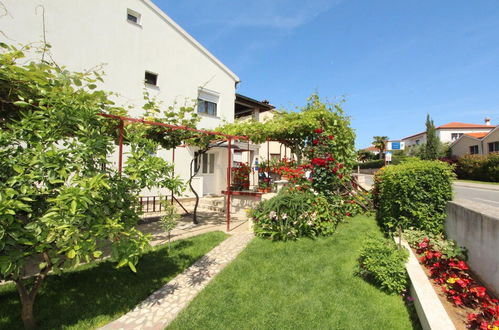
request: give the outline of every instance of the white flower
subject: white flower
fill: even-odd
[[[282,216],[282,219],[285,219],[283,220],[287,219],[287,214],[284,213]]]
[[[307,225],[312,226],[313,225],[313,221],[312,220],[308,220],[310,221],[307,221]]]
[[[275,218],[277,215],[278,214],[274,211],[272,211],[269,213],[269,217],[271,218]]]

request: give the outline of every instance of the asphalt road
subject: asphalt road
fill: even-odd
[[[499,208],[499,190],[493,190],[471,187],[460,186],[454,185],[455,199],[464,199],[469,200],[480,203],[485,204]]]

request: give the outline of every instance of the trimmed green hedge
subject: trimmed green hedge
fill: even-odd
[[[457,161],[456,172],[459,179],[466,179],[484,181],[495,182],[499,182],[499,153],[492,153],[494,154],[482,155],[466,155],[462,157]]]
[[[435,233],[443,232],[446,213],[446,202],[452,199],[452,181],[455,176],[450,165],[440,161],[412,161],[401,164],[385,167],[376,173],[375,177],[374,200],[377,212],[376,217],[379,224],[386,232],[394,232],[400,225],[404,228],[413,227]]]

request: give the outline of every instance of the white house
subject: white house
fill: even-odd
[[[496,126],[491,126],[490,119],[486,118],[485,120],[485,124],[470,124],[466,123],[454,122],[449,123],[436,127],[436,134],[439,139],[442,143],[451,143],[455,141],[460,137],[468,133],[486,133],[491,131]],[[422,144],[426,142],[426,132],[422,132],[404,138],[400,141],[405,142],[405,147],[409,147]]]
[[[235,91],[239,78],[205,48],[149,0],[1,0],[9,14],[0,18],[1,41],[11,44],[41,43],[44,39],[52,46],[51,53],[55,61],[73,71],[83,71],[103,65],[105,83],[100,87],[120,95],[116,98],[117,104],[137,106],[129,114],[133,117],[141,117],[144,89],[166,107],[175,103],[182,105],[195,105],[199,102],[197,109],[202,118],[198,128],[213,129],[223,121],[234,122]],[[227,148],[214,148],[203,160],[204,164],[196,180],[199,192],[218,194],[226,186]],[[175,161],[175,171],[185,180],[189,175],[189,163],[196,150],[189,148],[176,148]],[[168,160],[172,159],[172,152],[164,150],[159,154]],[[153,195],[158,192],[145,192]]]
[[[467,133],[463,135],[455,141],[450,145],[451,151],[452,156],[456,157],[460,157],[469,154],[482,154],[499,153],[499,126],[497,126],[489,132],[475,133]]]

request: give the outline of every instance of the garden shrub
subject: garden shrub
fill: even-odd
[[[375,174],[375,186],[373,194],[376,211],[376,218],[381,227],[387,232],[393,232],[400,226],[404,228],[412,227],[434,233],[443,232],[446,213],[445,208],[448,201],[452,199],[452,181],[454,177],[451,166],[446,163],[438,161],[411,161],[396,165],[385,167]]]
[[[346,205],[340,197],[334,198],[327,198],[320,194],[315,194],[309,190],[303,191],[294,189],[288,189],[280,192],[274,197],[259,204],[256,208],[251,211],[251,215],[254,220],[254,229],[256,236],[276,240],[286,240],[295,239],[299,237],[316,237],[322,235],[328,235],[334,233],[337,226],[344,218],[344,208]]]
[[[357,163],[357,167],[358,165],[360,169],[375,169],[380,168],[384,166],[384,160],[382,159],[377,159],[379,160],[374,160],[363,162],[361,162]]]
[[[457,161],[456,172],[458,178],[463,179],[477,180],[482,181],[499,182],[499,153],[493,153],[486,155],[466,155],[462,157]]]
[[[458,246],[456,242],[457,241],[446,239],[442,233],[436,234],[429,233],[425,231],[418,230],[412,229],[406,229],[403,233],[403,238],[408,242],[411,247],[417,247],[418,244],[424,240],[427,239],[431,240],[434,248],[439,251],[446,258],[456,258],[462,260],[467,260],[466,248]]]
[[[357,274],[376,285],[381,289],[391,294],[397,294],[401,293],[407,288],[408,282],[407,274],[405,268],[405,263],[408,258],[408,251],[404,249],[398,249],[394,242],[383,238],[368,238],[363,245],[360,254]]]

